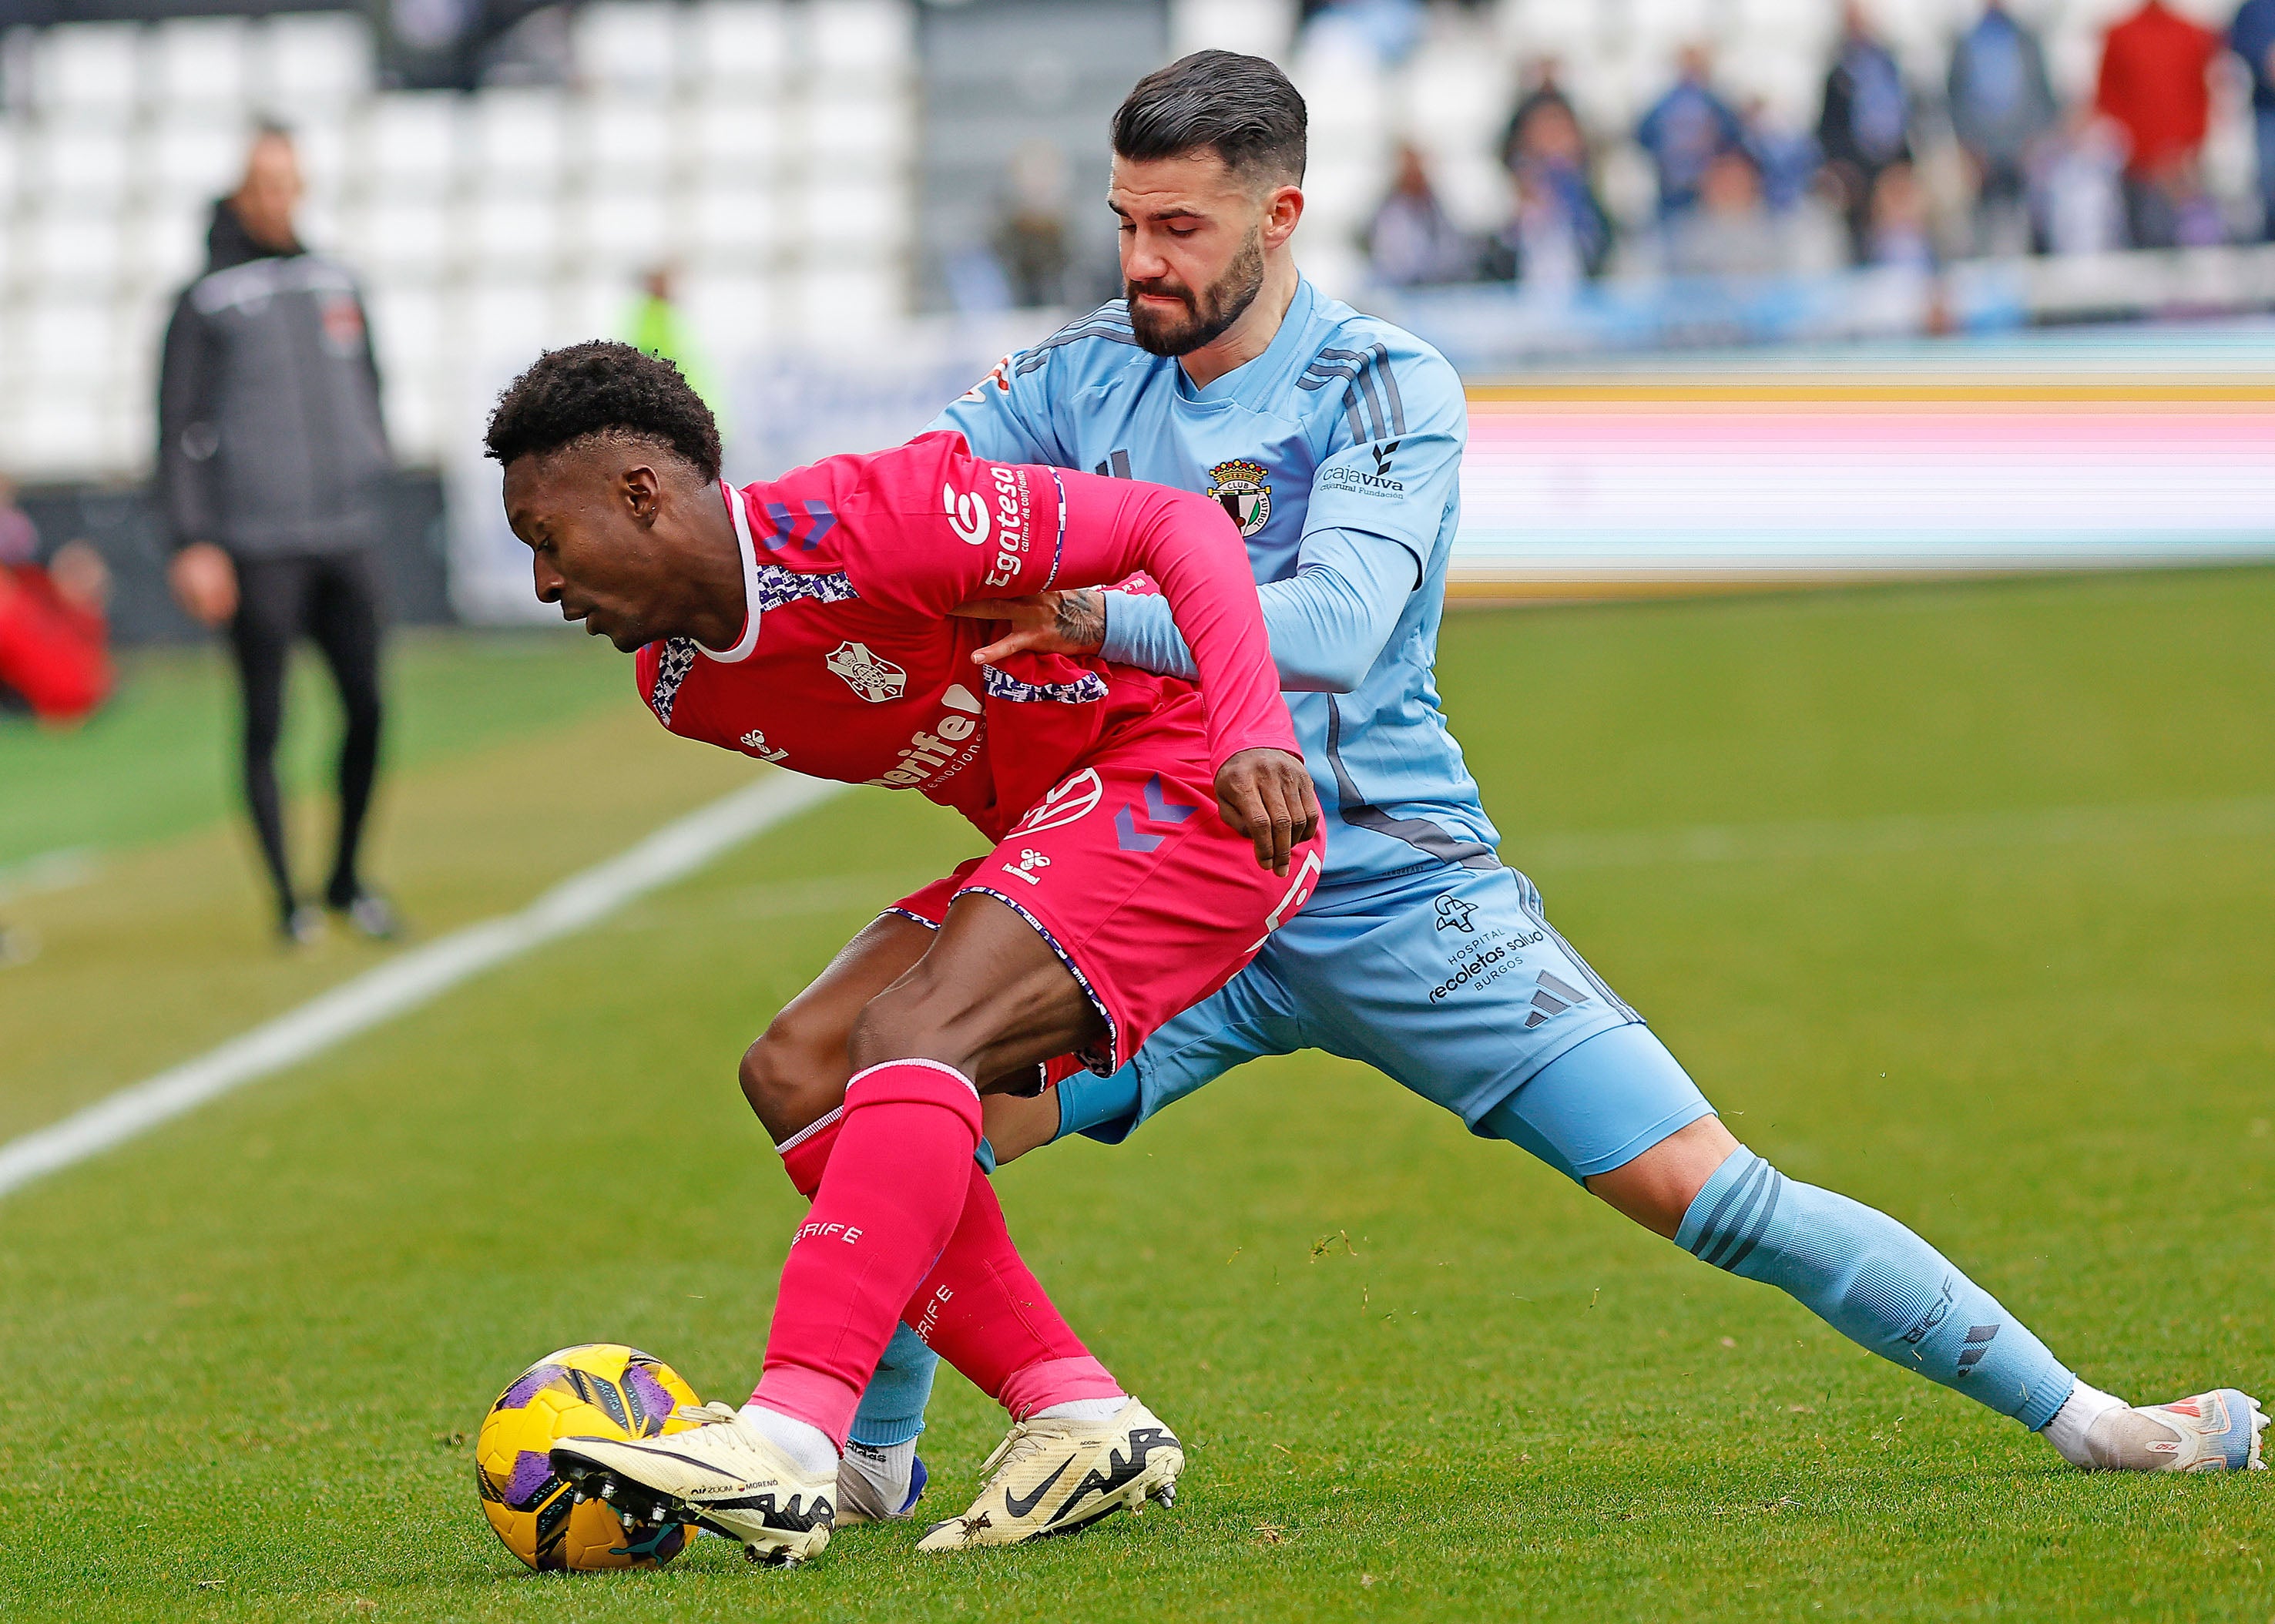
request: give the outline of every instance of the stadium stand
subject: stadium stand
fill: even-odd
[[[367,278],[398,452],[430,465],[498,368],[537,346],[618,329],[642,269],[673,261],[692,326],[722,359],[750,353],[777,339],[875,331],[918,309],[919,7],[906,0],[596,0],[572,13],[569,85],[502,84],[471,94],[382,90],[368,23],[350,11],[15,28],[0,42],[0,468],[28,480],[133,477],[147,470],[156,339],[172,293],[198,268],[208,206],[231,183],[251,119],[275,116],[296,129],[310,182],[305,234]],[[1391,65],[1331,28],[1298,29],[1296,0],[1175,0],[1167,9],[1173,51],[1215,44],[1282,55],[1311,101],[1314,123],[1305,264],[1323,286],[1349,294],[1364,281],[1359,235],[1383,194],[1401,140],[1422,149],[1448,213],[1466,230],[1487,231],[1508,217],[1509,182],[1495,151],[1525,68],[1553,56],[1598,147],[1605,202],[1622,223],[1649,216],[1650,167],[1627,138],[1686,41],[1713,41],[1724,84],[1796,126],[1811,122],[1839,13],[1833,0],[1546,0],[1432,7],[1412,52]],[[2132,0],[2022,0],[2022,10],[2044,31],[2064,100],[2089,95],[2103,30]],[[1976,0],[1888,0],[1876,10],[1915,84],[1933,86]],[[2249,135],[2240,112],[2219,121],[2206,162],[2216,192],[2249,191]],[[2190,13],[2224,22],[2220,0],[2181,0]]]

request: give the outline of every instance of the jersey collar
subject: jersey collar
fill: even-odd
[[[1297,351],[1301,349],[1316,306],[1316,292],[1308,278],[1299,276],[1297,287],[1278,329],[1265,351],[1203,389],[1195,389],[1178,365],[1178,382],[1183,397],[1198,404],[1235,403],[1256,411],[1268,409],[1278,392],[1277,383]]]
[[[761,612],[759,587],[759,567],[743,494],[722,480],[719,486],[735,528],[745,586],[746,618],[740,638],[731,648],[721,652],[697,644],[706,656],[722,663],[737,663],[748,659],[754,651],[760,628]]]

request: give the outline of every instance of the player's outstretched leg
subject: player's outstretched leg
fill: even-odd
[[[1587,1178],[1591,1190],[1715,1267],[1783,1289],[1860,1346],[2041,1432],[2072,1464],[2089,1469],[2208,1470],[2260,1467],[2264,1416],[2249,1396],[2226,1388],[2166,1406],[2135,1409],[2079,1380],[2022,1321],[1927,1243],[1894,1219],[1843,1196],[1786,1177],[1710,1116],[1699,1118],[1618,1167]],[[1511,1100],[1532,1141],[1553,1142],[1588,1117],[1587,1103],[1625,1095],[1665,1102],[1696,1088],[1648,1029],[1636,1024],[1594,1037],[1552,1063]]]

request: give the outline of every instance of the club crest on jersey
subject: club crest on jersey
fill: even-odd
[[[1208,471],[1211,482],[1207,495],[1220,503],[1240,528],[1243,538],[1252,537],[1266,524],[1271,513],[1271,487],[1267,482],[1268,469],[1258,463],[1242,458],[1219,464]]]
[[[858,696],[871,703],[884,703],[901,696],[906,686],[905,668],[875,655],[862,642],[848,641],[841,643],[825,660],[826,667],[847,683]]]
[[[1013,835],[1029,835],[1059,827],[1077,821],[1096,808],[1102,797],[1102,782],[1096,768],[1087,768],[1054,787],[1014,827]]]

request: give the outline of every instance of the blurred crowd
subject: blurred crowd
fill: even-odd
[[[1376,281],[1391,287],[1497,280],[1553,289],[1601,276],[1614,263],[1674,276],[1776,276],[1861,266],[1931,267],[1945,257],[2072,254],[2214,245],[2255,233],[2275,241],[2275,0],[2245,0],[2224,34],[2150,0],[2107,30],[2091,99],[2067,106],[2053,87],[2041,37],[2002,0],[1987,0],[1976,21],[1953,42],[1940,82],[1922,85],[1908,74],[1862,4],[1848,4],[1811,128],[1782,122],[1761,98],[1736,98],[1719,85],[1710,48],[1692,44],[1671,65],[1671,79],[1631,132],[1590,129],[1553,57],[1531,64],[1508,121],[1500,155],[1513,183],[1508,221],[1483,238],[1458,227],[1441,202],[1423,153],[1406,146],[1364,240]],[[2231,53],[2249,76],[2256,138],[2258,211],[2248,228],[2233,221],[2205,185],[2203,162],[2218,77]],[[1599,176],[1602,153],[1614,139],[1631,139],[1647,160],[1657,187],[1650,218],[1621,222],[1606,207]],[[1954,153],[1961,199],[1939,209],[1929,180],[1928,159]]]

